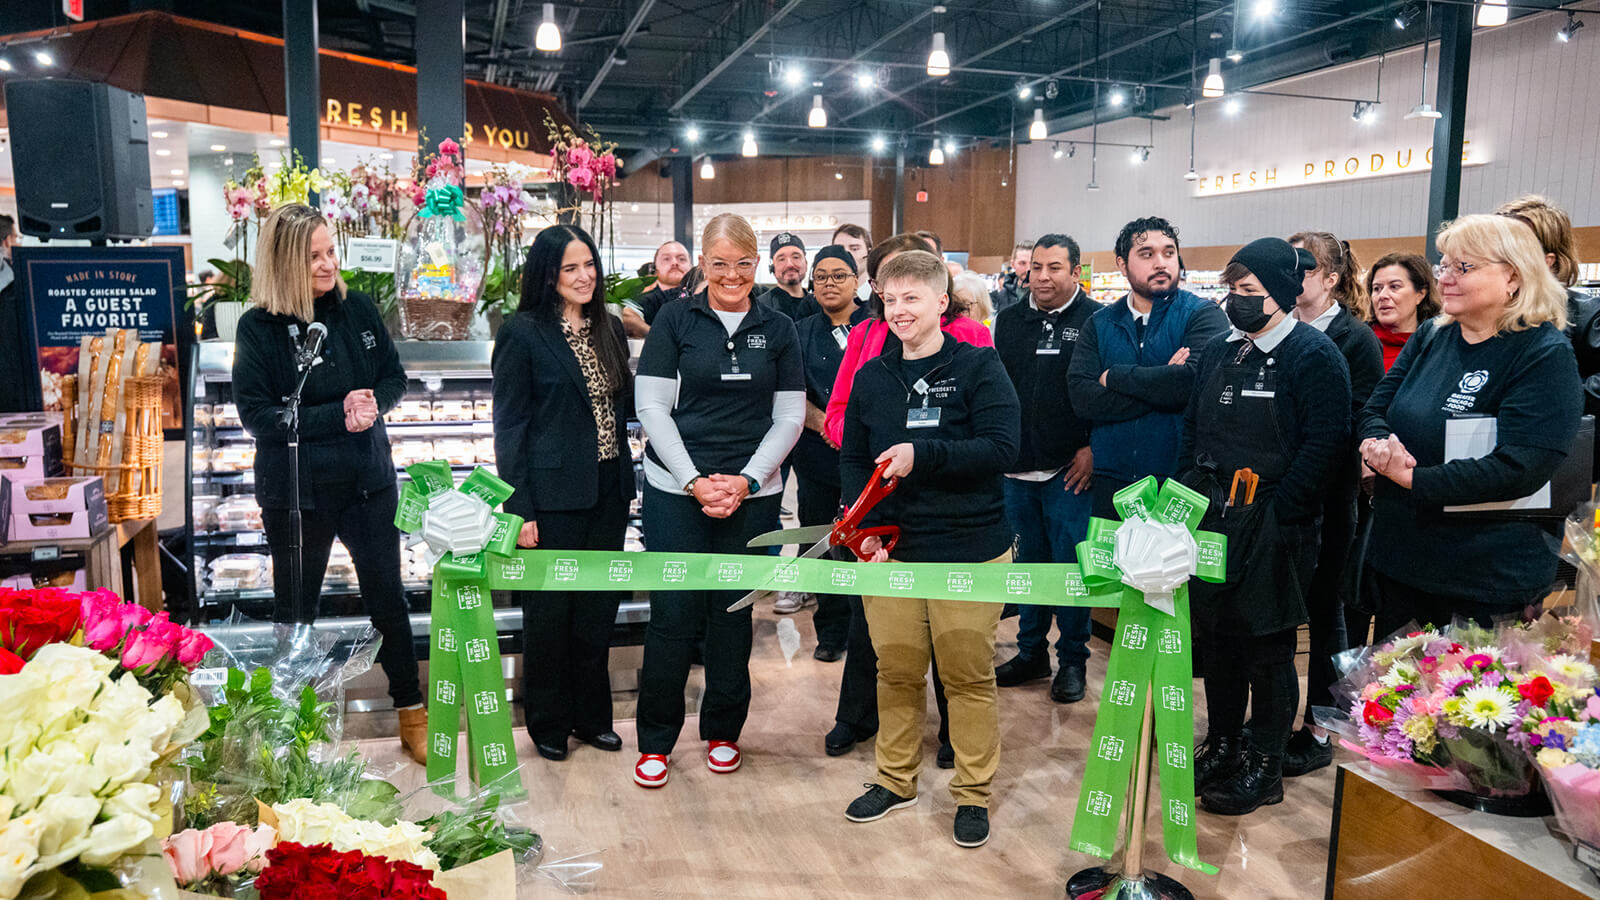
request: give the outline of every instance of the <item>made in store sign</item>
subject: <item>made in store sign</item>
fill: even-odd
[[[1271,163],[1257,167],[1203,172],[1195,185],[1195,196],[1216,196],[1285,188],[1291,188],[1430,171],[1434,152],[1430,146],[1341,154],[1326,154],[1285,163]],[[1470,141],[1463,141],[1462,166],[1482,165],[1488,161],[1484,152],[1474,153]]]

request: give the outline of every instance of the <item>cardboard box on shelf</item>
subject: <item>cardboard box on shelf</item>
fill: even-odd
[[[72,591],[87,591],[87,574],[84,568],[76,568],[71,570],[46,574],[18,574],[0,581],[0,587],[25,590],[47,587],[61,588]]]
[[[0,542],[81,538],[93,537],[109,526],[108,511],[100,477],[80,479],[63,479],[72,482],[65,492],[75,498],[76,508],[61,509],[53,499],[28,498],[24,488],[25,480],[0,479],[0,510],[7,510],[6,518],[0,521]],[[45,504],[50,510],[40,510],[37,505],[30,509],[23,504]]]
[[[70,513],[94,510],[105,506],[103,479],[99,476],[31,479],[9,478],[9,489],[12,494],[12,514],[29,513]]]
[[[9,534],[5,538],[6,542],[17,541],[57,540],[94,537],[109,524],[102,505],[97,518],[93,510],[74,513],[51,513],[39,514],[13,513],[10,518]]]
[[[64,474],[62,455],[61,428],[59,421],[52,422],[42,420],[46,414],[35,413],[23,418],[13,416],[10,422],[0,422],[0,472],[10,477],[42,478]]]

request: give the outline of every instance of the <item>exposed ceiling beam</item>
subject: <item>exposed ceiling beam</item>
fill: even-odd
[[[656,0],[642,0],[626,28],[618,39],[616,44],[579,98],[578,105],[580,109],[586,106],[597,91],[616,62],[616,52],[623,50],[640,28],[654,5]]]
[[[486,65],[485,80],[493,84],[498,73],[497,64],[494,60],[499,56],[504,35],[507,15],[509,10],[510,0],[495,0],[489,55],[491,61]]]
[[[1029,37],[1056,26],[1086,10],[1095,6],[1096,0],[1087,0],[1061,13],[1018,33],[1012,35],[1005,40],[960,61],[958,66],[966,66],[983,59]],[[883,104],[900,98],[923,85],[924,81],[920,78],[912,84],[901,90],[888,94],[872,103],[858,109],[843,118],[840,122],[847,122]]]
[[[774,11],[773,15],[758,27],[731,53],[716,65],[694,85],[676,100],[669,108],[669,112],[677,113],[696,95],[714,80],[770,30],[772,26],[782,19],[801,4],[804,0],[788,0],[783,6]]]

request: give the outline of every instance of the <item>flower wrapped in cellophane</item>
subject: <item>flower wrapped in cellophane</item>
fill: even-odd
[[[396,280],[403,337],[424,340],[467,340],[485,273],[487,251],[482,218],[475,206],[466,202],[460,146],[448,139],[440,143],[438,154],[428,162],[415,199],[418,210],[408,225],[396,256]]]

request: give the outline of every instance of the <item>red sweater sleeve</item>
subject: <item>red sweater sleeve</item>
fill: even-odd
[[[944,331],[964,343],[981,347],[994,347],[992,332],[980,322],[965,316],[958,316],[943,327]]]

